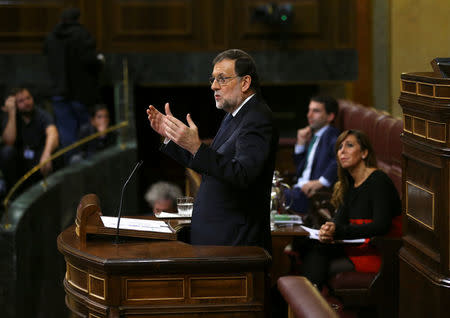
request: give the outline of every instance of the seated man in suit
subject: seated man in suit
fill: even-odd
[[[309,198],[319,190],[325,187],[330,188],[335,183],[337,176],[337,166],[334,148],[336,140],[339,134],[338,130],[334,127],[330,125],[336,117],[338,112],[338,103],[334,98],[326,96],[318,96],[311,98],[307,115],[309,125],[297,131],[297,141],[294,152],[294,161],[297,167],[297,182],[292,189],[285,190],[285,200],[292,203],[290,208],[294,211],[300,213],[306,213],[308,210]]]

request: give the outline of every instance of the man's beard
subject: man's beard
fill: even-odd
[[[221,109],[227,112],[231,112],[231,111],[236,108],[232,106],[230,102],[230,101],[227,100],[223,100],[223,102],[221,106],[220,106],[216,104],[216,108]]]
[[[225,100],[223,100],[221,105],[217,104],[216,103],[216,108],[225,110],[226,111],[230,106],[229,102]]]

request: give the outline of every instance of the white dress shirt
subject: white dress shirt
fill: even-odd
[[[309,155],[307,159],[305,168],[302,173],[294,187],[302,188],[304,184],[310,181],[311,171],[316,151],[318,145],[321,137],[326,130],[328,129],[329,125],[326,125],[320,129],[315,133],[316,139],[310,151]],[[300,154],[306,151],[305,145],[301,145],[295,144],[295,154]],[[319,181],[322,185],[326,187],[330,187],[331,183],[325,178],[322,175],[319,179]]]

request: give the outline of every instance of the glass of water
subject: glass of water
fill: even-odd
[[[186,197],[181,197],[177,198],[177,209],[180,216],[182,216],[191,217],[193,208],[194,198],[192,197],[184,196]]]

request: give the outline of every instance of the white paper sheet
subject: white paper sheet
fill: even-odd
[[[314,229],[301,225],[302,228],[309,233],[309,238],[312,239],[319,240],[319,230]],[[339,240],[334,241],[337,243],[364,243],[365,241],[365,239],[363,238],[361,239],[355,239]]]
[[[187,218],[192,216],[179,215],[181,214],[175,213],[170,213],[162,211],[157,216],[156,214],[154,215],[158,218]]]
[[[120,225],[119,229],[146,231],[156,232],[163,233],[172,233],[170,226],[163,221],[142,219],[128,218],[121,218]],[[101,216],[101,219],[105,227],[110,228],[117,228],[117,217]]]

